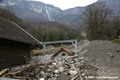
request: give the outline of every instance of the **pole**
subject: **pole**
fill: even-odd
[[[77,41],[76,39],[75,44],[76,54],[77,56]]]
[[[43,44],[44,50],[44,56],[46,53],[46,46],[47,45]]]

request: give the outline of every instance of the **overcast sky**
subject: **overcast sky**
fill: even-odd
[[[70,8],[72,8],[78,6],[86,6],[93,3],[94,2],[98,1],[96,0],[32,0],[35,1],[40,1],[45,3],[55,5],[53,6],[58,7],[62,9],[63,10]]]

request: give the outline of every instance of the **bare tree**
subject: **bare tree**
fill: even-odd
[[[87,27],[87,36],[89,40],[96,40],[103,39],[107,39],[106,32],[107,28],[106,24],[107,26],[107,20],[109,16],[110,18],[111,11],[106,5],[104,2],[97,2],[87,7],[86,8],[84,12],[83,11],[84,18],[83,18]]]

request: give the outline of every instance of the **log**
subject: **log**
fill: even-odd
[[[25,77],[17,76],[13,76],[13,78],[18,79],[26,79],[24,80],[29,79],[29,77]]]
[[[15,76],[19,74],[23,74],[24,71],[29,70],[29,69],[37,66],[36,64],[32,65],[29,65],[24,68],[19,70],[15,72],[8,73],[4,75],[6,77],[11,76]],[[32,73],[31,75],[33,75]]]
[[[83,80],[83,77],[82,79],[81,73],[79,69],[77,69],[78,71],[80,80]]]
[[[77,75],[70,80],[76,80],[79,76],[80,75]]]
[[[5,74],[5,76],[12,76],[10,75],[15,76],[17,74],[19,74],[26,70],[30,68],[31,66],[30,65],[28,66],[23,69],[18,70],[18,71]]]
[[[9,69],[7,68],[1,71],[0,72],[0,77],[1,77],[9,71]]]

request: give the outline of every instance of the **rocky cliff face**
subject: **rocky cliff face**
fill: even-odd
[[[50,10],[50,15],[49,13],[51,20],[52,18],[52,14],[56,14],[62,11],[60,9],[55,7],[51,5],[47,5],[47,7],[46,9],[46,4],[45,4],[41,2],[32,1],[20,0],[7,0],[9,1],[5,0],[0,3],[0,7],[4,8],[8,8],[12,10],[13,10],[13,11],[16,15],[17,16],[22,19],[26,21],[34,22],[41,21],[48,21],[49,19],[48,18],[48,14]],[[47,8],[48,9],[48,13],[47,14],[46,10]]]
[[[77,24],[78,23],[80,23],[76,20],[78,20],[78,16],[79,16],[81,12],[84,8],[78,7],[62,11],[62,10],[58,8],[48,4],[45,4],[41,2],[32,1],[20,0],[3,0],[2,2],[1,0],[0,7],[9,9],[13,11],[16,15],[17,16],[22,19],[26,21],[32,22],[51,21],[56,21],[69,26],[73,27],[75,26],[76,28]]]
[[[84,12],[85,7],[77,7],[65,10],[62,11],[62,10],[58,8],[48,4],[45,4],[41,2],[32,1],[20,0],[0,0],[0,7],[8,9],[8,8],[13,11],[16,15],[17,16],[22,19],[26,21],[33,22],[37,23],[36,22],[52,21],[56,21],[63,24],[73,27],[77,27],[81,25],[79,25],[81,19],[82,13],[83,10]],[[104,1],[109,7],[109,8],[113,10],[114,16],[116,16],[120,14],[120,0],[97,0],[100,1]]]
[[[56,17],[54,17],[56,21],[60,22],[64,24],[66,24],[72,27],[77,27],[79,23],[81,14],[82,14],[82,12],[84,9],[84,7],[75,7],[77,8],[73,8],[65,10],[57,15],[54,16]]]

